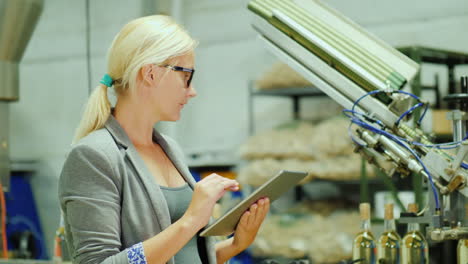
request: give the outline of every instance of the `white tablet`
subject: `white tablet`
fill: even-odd
[[[259,187],[250,195],[218,219],[209,225],[201,232],[200,236],[226,236],[231,234],[234,232],[238,222],[245,211],[249,209],[250,206],[261,198],[268,197],[271,203],[291,188],[297,185],[297,183],[305,177],[308,173],[304,172],[290,171],[282,170],[275,176]]]

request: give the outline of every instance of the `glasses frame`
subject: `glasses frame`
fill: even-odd
[[[187,72],[192,73],[187,81],[187,87],[185,88],[190,88],[191,82],[192,81],[195,70],[196,69],[187,68],[179,66],[167,65],[163,65],[161,66],[170,69],[174,71]]]

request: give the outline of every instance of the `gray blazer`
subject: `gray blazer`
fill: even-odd
[[[66,237],[73,262],[81,264],[86,263],[125,264],[129,263],[127,256],[129,248],[152,237],[168,227],[171,223],[168,207],[164,196],[159,186],[125,132],[113,116],[110,116],[104,128],[94,131],[74,145],[65,162],[59,181],[59,198],[65,224]],[[192,189],[195,182],[186,165],[183,161],[183,153],[175,142],[167,136],[160,134],[154,129],[153,138],[163,149]],[[209,264],[216,264],[216,259],[213,238],[206,238],[205,242]],[[174,264],[174,257],[168,263]]]

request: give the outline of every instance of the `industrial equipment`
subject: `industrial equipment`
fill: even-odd
[[[10,165],[8,132],[9,128],[9,111],[8,103],[19,100],[19,68],[24,52],[36,25],[38,19],[42,11],[43,4],[43,0],[0,0],[0,182],[6,192],[9,186]]]
[[[468,164],[464,161],[468,151],[468,140],[466,140],[467,86],[467,78],[462,78],[462,92],[450,95],[448,99],[459,101],[459,108],[449,113],[454,125],[454,142],[434,145],[419,126],[430,104],[409,92],[412,79],[416,76],[419,70],[419,65],[389,45],[370,34],[336,11],[317,0],[252,0],[247,7],[251,10],[252,26],[258,32],[263,43],[272,53],[345,108],[344,112],[351,120],[349,133],[355,144],[356,150],[370,163],[374,164],[389,175],[398,174],[404,176],[415,174],[423,175],[429,189],[426,207],[415,214],[403,214],[400,218],[400,223],[420,223],[427,224],[427,237],[434,241],[455,240],[468,238],[468,224],[465,218],[465,206],[468,195],[467,179],[468,173]],[[419,118],[415,113],[420,110]]]
[[[27,45],[34,30],[38,19],[42,11],[43,4],[43,0],[0,0],[0,180],[1,192],[9,190],[10,184],[10,169],[9,146],[9,102],[11,102],[19,100],[19,65]],[[3,256],[5,259],[7,252],[6,238],[0,242],[0,248],[3,249]],[[2,237],[6,237],[5,222],[5,217],[0,221],[2,228],[0,232]],[[6,216],[3,206],[0,210],[0,215]]]

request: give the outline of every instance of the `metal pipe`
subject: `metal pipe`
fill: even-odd
[[[22,58],[27,45],[34,30],[37,21],[42,11],[43,4],[43,0],[0,0],[0,181],[7,192],[9,188],[10,165],[9,152],[9,126],[8,101],[15,101],[19,99],[19,64]]]
[[[457,142],[462,140],[463,138],[464,132],[464,121],[460,120],[453,120],[453,141]]]
[[[19,64],[23,56],[24,52],[36,25],[38,19],[42,11],[43,4],[43,0],[0,0],[0,100],[11,101],[15,101],[19,99]]]

